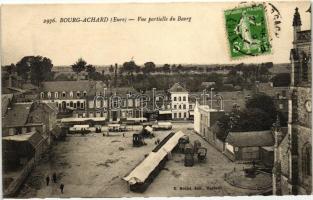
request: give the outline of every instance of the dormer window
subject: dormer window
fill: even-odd
[[[57,100],[58,96],[58,92],[55,92],[55,97]]]
[[[76,94],[79,99],[80,96],[80,91],[76,91],[78,92]]]
[[[40,95],[41,99],[45,98],[44,97],[44,92],[41,92]]]
[[[51,98],[51,92],[48,92],[47,94],[48,98]]]
[[[64,97],[66,97],[66,92],[64,90],[62,93],[62,97],[66,98]]]
[[[70,97],[73,98],[73,92],[71,90],[70,95]]]
[[[84,97],[88,96],[87,95],[87,92],[85,90],[83,93]]]

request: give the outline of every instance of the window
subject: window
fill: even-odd
[[[177,109],[177,105],[174,105],[174,109]]]
[[[78,92],[76,94],[79,99],[80,96],[80,91],[76,91]]]
[[[187,116],[185,111],[184,114],[184,118],[188,117]]]
[[[87,92],[85,90],[83,93],[84,98],[85,97],[87,96]]]
[[[192,105],[189,105],[189,109],[191,110],[192,109]]]
[[[66,97],[66,92],[64,91],[63,90],[62,95],[63,98]]]
[[[55,92],[55,98],[58,98],[58,92]]]
[[[73,98],[73,92],[71,90],[70,95],[70,97]]]
[[[181,113],[178,113],[179,118],[181,118]]]
[[[44,92],[41,92],[40,96],[42,100],[44,97]]]
[[[177,113],[174,113],[174,118],[177,118]]]
[[[181,97],[179,97],[179,101],[181,101]]]
[[[309,176],[311,176],[312,172],[310,171],[312,170],[311,167],[312,166],[311,163],[311,146],[310,144],[306,144],[303,149],[302,154],[302,165],[303,175],[304,177]]]
[[[51,98],[51,92],[48,92],[47,94],[48,98]]]
[[[179,109],[181,109],[181,105],[179,105]]]
[[[184,103],[183,108],[184,109],[186,109],[186,105]]]
[[[308,58],[305,53],[303,53],[302,68],[302,80],[304,81],[308,81]]]
[[[174,101],[177,101],[177,97],[174,97]]]
[[[282,96],[285,97],[286,97],[286,91],[284,89],[282,92]]]
[[[184,101],[186,101],[186,97],[184,95],[183,100]]]
[[[77,108],[80,108],[80,103],[81,102],[77,101]]]

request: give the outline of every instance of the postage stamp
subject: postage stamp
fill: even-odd
[[[224,13],[225,18],[226,22],[226,28],[230,50],[230,54],[231,58],[237,58],[245,56],[255,56],[272,52],[271,51],[271,46],[269,40],[268,30],[266,21],[266,17],[264,8],[262,4],[254,5],[254,6],[238,8],[227,10]]]

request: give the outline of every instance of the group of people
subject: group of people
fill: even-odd
[[[55,172],[54,172],[52,176],[52,179],[54,183],[57,183],[57,176]],[[49,174],[46,178],[46,184],[48,187],[50,182],[50,178]],[[64,185],[62,182],[60,185],[60,190],[63,195]]]

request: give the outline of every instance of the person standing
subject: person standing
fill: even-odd
[[[61,192],[63,195],[64,186],[63,182],[62,184],[61,182],[60,187]]]
[[[46,185],[48,186],[50,181],[50,177],[48,175],[46,178]]]
[[[57,181],[57,177],[55,172],[54,171],[52,178],[53,178],[53,182],[56,183]]]

